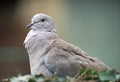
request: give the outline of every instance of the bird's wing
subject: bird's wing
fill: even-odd
[[[78,47],[75,46],[71,44],[66,42],[66,41],[60,39],[56,39],[51,46],[48,53],[47,54],[45,58],[45,62],[44,60],[46,66],[50,71],[59,75],[59,76],[63,76],[67,75],[69,76],[73,76],[78,72],[80,68],[90,68],[95,69],[99,71],[107,69],[107,66],[100,61],[94,57],[92,57],[90,56]]]

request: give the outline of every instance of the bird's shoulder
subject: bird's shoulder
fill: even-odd
[[[88,55],[88,54],[79,47],[72,44],[62,39],[58,38],[54,40],[52,46],[53,47],[55,47],[59,49],[64,50],[64,51],[73,53],[74,55],[83,56],[81,57],[85,58],[90,55]]]

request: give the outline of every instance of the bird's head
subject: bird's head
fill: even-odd
[[[32,19],[31,18],[31,23],[27,25],[27,28],[30,28],[34,30],[38,30],[42,32],[56,32],[56,31],[55,27],[54,22],[51,17],[45,14],[39,13],[41,14],[38,14],[34,15]]]

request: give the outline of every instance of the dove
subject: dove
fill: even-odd
[[[49,16],[45,14],[41,13],[39,14],[35,14],[31,20],[31,22],[28,26],[27,24],[27,28],[30,28],[30,30],[26,37],[24,41],[25,48],[26,48],[29,55],[29,59],[30,63],[31,74],[41,74],[45,76],[46,77],[51,77],[55,74],[61,77],[63,77],[68,76],[73,77],[77,74],[79,70],[83,68],[88,69],[94,69],[98,71],[109,70],[110,70],[110,67],[109,67],[103,63],[103,62],[96,58],[91,56],[84,51],[80,48],[59,38],[57,34],[56,28],[54,22],[54,20]]]

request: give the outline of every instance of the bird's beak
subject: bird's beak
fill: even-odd
[[[27,25],[26,28],[28,28],[32,27],[34,23],[31,23]]]

